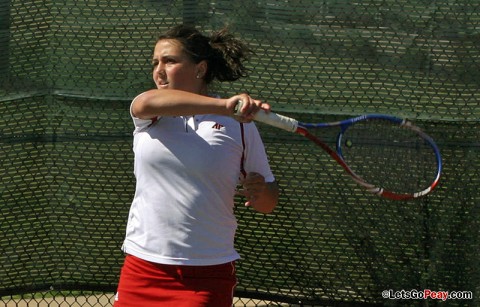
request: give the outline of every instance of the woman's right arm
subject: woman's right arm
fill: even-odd
[[[136,97],[132,103],[131,110],[133,116],[142,119],[149,119],[156,116],[183,116],[203,114],[214,114],[230,116],[235,113],[235,108],[239,100],[243,100],[243,104],[239,120],[247,122],[253,120],[253,116],[261,108],[268,111],[270,106],[252,98],[247,94],[243,94],[235,95],[227,99],[206,96],[184,91],[170,89],[148,90]]]
[[[200,95],[184,91],[164,89],[160,90],[150,90],[143,93],[136,97],[132,103],[131,112],[136,118],[147,119],[157,116],[176,116],[202,114],[214,114],[229,115],[231,114],[225,99],[205,96]]]

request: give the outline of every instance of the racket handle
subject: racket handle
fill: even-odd
[[[291,132],[296,132],[298,125],[298,121],[292,118],[282,115],[276,113],[271,111],[267,113],[266,111],[261,109],[255,115],[254,120],[260,122],[282,129]],[[240,116],[240,110],[243,104],[241,100],[237,104],[235,108],[235,114]]]

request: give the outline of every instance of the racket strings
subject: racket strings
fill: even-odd
[[[344,133],[341,140],[341,150],[344,160],[355,173],[367,182],[392,192],[409,194],[421,191],[429,186],[435,178],[436,162],[434,153],[430,145],[413,130],[401,127],[397,124],[382,120],[373,120],[371,121],[359,122],[347,129]]]

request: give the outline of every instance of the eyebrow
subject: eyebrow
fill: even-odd
[[[166,54],[168,55],[163,55],[156,57],[154,55],[153,59],[178,59],[179,57],[174,55]]]

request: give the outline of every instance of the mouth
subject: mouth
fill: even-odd
[[[164,88],[168,87],[169,83],[168,81],[164,80],[159,80],[157,83],[157,87],[160,88]]]

